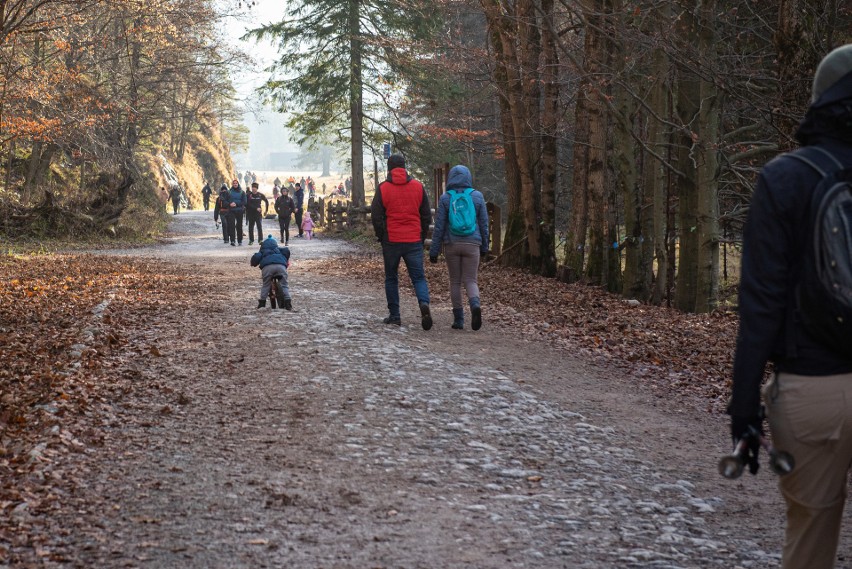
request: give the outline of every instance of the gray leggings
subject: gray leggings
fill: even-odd
[[[266,300],[272,287],[272,282],[274,277],[281,277],[281,283],[285,299],[291,299],[288,283],[288,275],[286,267],[280,264],[272,264],[262,268],[262,285],[260,295],[260,300]]]
[[[447,263],[450,281],[450,291],[452,306],[456,309],[463,307],[462,300],[461,287],[463,283],[467,293],[468,299],[479,298],[480,294],[477,281],[480,256],[480,245],[473,243],[444,244],[444,253]]]

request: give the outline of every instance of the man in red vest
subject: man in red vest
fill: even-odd
[[[395,153],[388,158],[388,179],[379,185],[371,205],[372,221],[377,238],[382,244],[385,273],[385,291],[390,315],[382,321],[386,324],[401,325],[398,280],[398,271],[400,260],[404,260],[418,300],[423,330],[430,330],[432,323],[429,307],[430,300],[424,268],[424,243],[431,221],[431,211],[427,194],[422,184],[407,173],[404,156]]]

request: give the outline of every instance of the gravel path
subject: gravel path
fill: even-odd
[[[103,449],[80,456],[83,483],[64,514],[50,521],[57,536],[51,561],[42,558],[36,565],[88,567],[501,568],[614,568],[777,567],[784,514],[769,470],[733,483],[718,478],[714,465],[725,449],[725,420],[695,411],[695,402],[662,400],[639,389],[619,372],[601,368],[490,325],[485,305],[483,330],[451,331],[449,309],[435,309],[435,327],[427,333],[420,328],[415,299],[403,296],[403,327],[381,325],[386,310],[383,292],[355,282],[340,282],[317,270],[314,260],[355,253],[350,245],[327,238],[291,241],[293,264],[290,275],[295,312],[255,310],[260,273],[246,262],[254,248],[223,246],[206,215],[191,212],[175,218],[173,241],[154,248],[110,253],[150,257],[157,262],[179,263],[197,274],[207,293],[181,313],[155,315],[132,340],[138,346],[157,345],[161,358],[140,349],[120,365],[138,375],[137,387],[113,403]]]

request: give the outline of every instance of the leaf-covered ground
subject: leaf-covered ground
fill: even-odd
[[[39,534],[27,531],[30,517],[52,515],[86,480],[87,473],[63,467],[62,456],[98,447],[104,436],[118,421],[112,412],[112,402],[139,381],[140,371],[125,361],[160,357],[157,334],[149,323],[156,319],[159,326],[180,327],[182,315],[198,292],[192,266],[134,259],[76,254],[13,256],[0,257],[0,406],[0,515],[14,521],[0,533],[0,559],[4,559],[4,543],[30,546],[39,553]],[[565,284],[494,266],[484,266],[480,275],[485,325],[513,329],[520,339],[549,343],[599,362],[629,368],[631,375],[661,396],[687,406],[698,405],[712,412],[721,411],[727,395],[737,317],[729,313],[690,316],[665,308],[631,305],[622,299],[592,287]],[[301,261],[309,271],[352,282],[363,282],[380,292],[383,272],[379,255],[368,253],[341,258]],[[426,265],[435,311],[450,310],[445,265]],[[224,302],[209,290],[204,296],[212,302]]]
[[[109,417],[109,400],[135,379],[135,372],[120,366],[121,359],[107,356],[143,350],[156,357],[158,349],[154,338],[148,345],[129,346],[123,331],[144,326],[148,316],[172,309],[192,293],[192,282],[184,272],[167,265],[152,266],[144,262],[88,255],[69,254],[61,255],[8,256],[0,258],[0,438],[0,514],[16,520],[18,536],[0,535],[0,559],[4,558],[3,544],[39,537],[27,535],[26,519],[61,507],[62,499],[85,477],[85,473],[61,470],[62,455],[98,446]]]

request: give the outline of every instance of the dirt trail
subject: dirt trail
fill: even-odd
[[[665,401],[639,389],[620,372],[601,368],[489,324],[486,304],[482,331],[451,331],[449,307],[435,307],[435,327],[427,333],[420,328],[414,299],[403,296],[403,327],[382,326],[386,310],[383,291],[357,282],[341,282],[315,269],[314,260],[355,253],[349,245],[331,239],[291,240],[293,265],[289,274],[295,312],[255,310],[260,273],[247,264],[254,247],[223,246],[206,214],[189,212],[175,217],[171,242],[157,247],[109,254],[150,257],[153,262],[177,263],[199,278],[199,301],[179,312],[158,315],[139,328],[130,344],[139,348],[121,365],[138,375],[134,388],[113,402],[102,449],[77,455],[83,475],[63,514],[48,520],[51,556],[34,556],[32,566],[83,567],[507,568],[512,567],[624,568],[777,567],[784,513],[771,474],[725,483],[716,474],[716,460],[725,449],[725,420],[695,411],[689,401]],[[153,357],[146,347],[155,346],[162,357]]]

